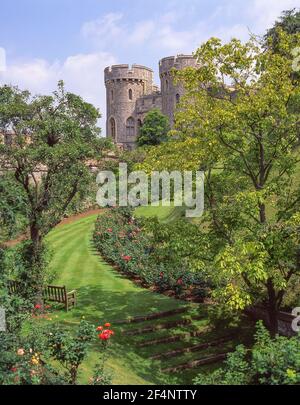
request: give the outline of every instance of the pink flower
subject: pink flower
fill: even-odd
[[[17,354],[18,356],[22,356],[26,353],[25,352],[23,348],[19,348],[21,349],[18,349]]]
[[[107,232],[112,233],[113,231],[113,229],[112,228],[108,228],[107,231]]]

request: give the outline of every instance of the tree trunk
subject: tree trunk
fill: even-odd
[[[270,333],[273,338],[276,334],[278,334],[278,314],[279,312],[277,303],[275,290],[273,284],[273,283],[270,279],[268,282],[268,289],[269,301],[268,305],[269,325]]]
[[[71,377],[70,381],[71,385],[76,385],[77,377],[78,367],[74,366],[72,366],[71,369],[70,373]]]
[[[265,204],[259,204],[260,221],[261,224],[265,224],[266,222],[266,209]]]
[[[36,304],[39,304],[43,310],[44,306],[43,297],[43,286],[44,288],[43,281],[43,257],[42,240],[39,228],[35,221],[30,226],[31,245],[31,269],[33,273],[32,287],[33,287]]]
[[[270,333],[272,337],[275,337],[278,332],[278,311],[277,309],[273,307],[269,307],[269,315],[270,329]]]

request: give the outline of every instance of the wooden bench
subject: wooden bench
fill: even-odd
[[[67,291],[65,286],[53,286],[49,285],[44,288],[43,295],[45,301],[51,302],[55,302],[64,304],[65,306],[66,311],[67,311],[71,308],[76,306],[76,292],[75,290],[68,292]]]
[[[65,286],[55,286],[49,285],[44,288],[43,293],[43,297],[45,301],[51,302],[55,302],[60,303],[65,305],[66,312],[70,310],[69,309],[76,306],[76,292],[75,290],[68,292]],[[22,287],[22,283],[18,281],[12,280],[8,280],[8,290],[11,295],[19,293]]]

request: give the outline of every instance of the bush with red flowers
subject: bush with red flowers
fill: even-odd
[[[101,332],[97,335],[102,344],[103,349],[101,352],[99,362],[95,367],[93,376],[90,380],[90,385],[111,385],[112,375],[107,372],[105,368],[105,364],[108,358],[108,346],[113,335],[114,335],[114,331],[111,328],[111,323],[106,323],[102,326],[98,326],[96,329],[97,332]]]
[[[117,265],[120,270],[131,277],[139,277],[146,288],[154,286],[159,293],[169,290],[173,291],[176,296],[184,297],[186,293],[205,297],[208,291],[206,283],[201,275],[195,268],[195,264],[201,251],[195,249],[195,230],[192,224],[188,224],[188,230],[183,221],[175,224],[162,224],[155,220],[145,220],[133,218],[133,210],[126,208],[114,208],[99,217],[96,223],[94,234],[94,244],[104,258],[109,262]]]

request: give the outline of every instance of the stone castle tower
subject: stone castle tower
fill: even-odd
[[[153,78],[153,71],[145,66],[137,65],[116,65],[106,68],[104,73],[107,99],[107,114],[106,133],[107,137],[111,137],[117,145],[130,150],[135,147],[135,142],[146,114],[153,109],[158,109],[169,118],[171,126],[174,124],[174,113],[182,95],[184,91],[182,86],[175,86],[172,78],[171,71],[173,68],[180,70],[186,67],[196,67],[197,63],[195,58],[190,55],[180,55],[162,59],[159,63],[159,70],[161,82],[161,91],[154,85]]]

